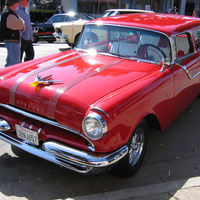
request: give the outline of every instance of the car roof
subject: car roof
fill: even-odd
[[[162,32],[170,36],[181,32],[187,31],[195,27],[199,27],[200,25],[200,19],[196,17],[185,16],[181,15],[170,14],[158,13],[141,13],[137,14],[130,14],[120,15],[109,17],[101,18],[94,20],[91,21],[85,24],[91,24],[91,23],[112,25],[121,26],[128,26],[142,28],[153,30],[157,31]]]
[[[52,16],[59,15],[68,15],[73,16],[79,14],[79,13],[72,12],[69,12],[65,13],[61,13],[55,14]]]

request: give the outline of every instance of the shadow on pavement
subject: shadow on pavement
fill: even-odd
[[[69,47],[67,48],[59,48],[59,51],[63,52],[64,51],[70,50],[72,48]]]
[[[1,194],[10,197],[24,197],[30,200],[41,199],[65,199],[71,197],[71,198],[84,195],[107,193],[127,189],[136,193],[138,187],[147,187],[153,184],[159,184],[163,185],[163,189],[168,182],[179,180],[185,180],[185,182],[192,177],[199,176],[200,172],[200,168],[199,164],[200,160],[200,128],[199,124],[200,118],[200,99],[196,98],[178,117],[164,132],[154,131],[150,133],[148,147],[144,162],[140,170],[133,176],[129,178],[123,178],[116,176],[110,172],[94,177],[86,177],[75,173],[67,169],[63,168],[13,147],[5,143],[0,141],[1,148],[0,165],[0,200],[1,198]],[[169,199],[169,196],[175,194],[185,183],[180,181],[180,184],[174,187],[174,191],[162,198],[163,199]]]

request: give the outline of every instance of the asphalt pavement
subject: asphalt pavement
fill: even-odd
[[[0,152],[0,200],[23,200],[27,199],[32,200],[91,200],[157,200],[173,200],[177,199],[184,200],[189,199],[200,200],[200,122],[200,97],[197,97],[168,127],[164,132],[156,131],[150,132],[147,152],[141,169],[133,176],[129,178],[122,178],[115,175],[111,172],[94,177],[86,177],[61,167],[15,148],[0,140],[1,151]],[[36,57],[40,57],[65,50],[66,46],[63,44],[34,43]],[[0,44],[0,68],[3,68],[6,55],[6,51],[4,46]]]
[[[49,55],[62,51],[66,50],[70,48],[70,46],[64,43],[60,44],[56,43],[39,42],[37,43],[33,43],[33,45],[35,52],[35,59],[38,58],[48,55]],[[3,68],[5,65],[7,55],[7,51],[5,47],[3,42],[0,42],[0,68]]]

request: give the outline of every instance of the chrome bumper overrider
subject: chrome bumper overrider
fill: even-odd
[[[60,43],[65,43],[69,40],[68,39],[67,35],[62,35],[58,33],[54,32],[53,35],[56,39],[57,42]]]
[[[52,141],[44,142],[42,146],[43,147],[37,147],[39,146],[32,145],[27,142],[18,140],[9,136],[2,132],[0,132],[0,139],[4,140],[4,141],[21,149],[32,154],[62,166],[82,174],[97,174],[101,173],[106,170],[104,169],[108,169],[114,164],[121,159],[126,155],[128,151],[128,147],[126,145],[121,148],[110,154],[104,155],[100,155],[96,154],[93,152],[87,152],[82,150],[76,149],[72,147]]]

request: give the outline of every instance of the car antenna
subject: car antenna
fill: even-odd
[[[71,40],[72,42],[73,40],[73,30],[74,26],[74,22],[73,20],[71,27],[72,25],[72,36]],[[71,42],[71,48],[73,48],[73,43]],[[76,41],[74,41],[74,42],[75,42]],[[75,44],[74,45],[75,47]]]

